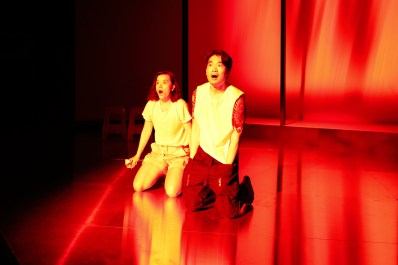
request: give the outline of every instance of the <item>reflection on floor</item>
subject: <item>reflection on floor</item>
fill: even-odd
[[[241,176],[250,175],[255,191],[254,210],[241,218],[228,220],[218,218],[213,209],[192,213],[185,213],[180,197],[172,199],[166,196],[161,183],[149,191],[134,193],[131,186],[135,170],[125,169],[123,159],[134,152],[138,138],[128,143],[116,138],[102,142],[99,135],[89,133],[79,134],[76,138],[75,175],[71,181],[57,187],[8,214],[1,224],[3,250],[7,247],[16,264],[24,265],[108,264],[268,264],[377,265],[398,265],[398,157],[396,136],[392,141],[361,134],[343,138],[341,132],[307,131],[296,133],[292,130],[281,133],[283,137],[276,139],[271,132],[254,127],[245,134],[240,148]],[[354,137],[359,142],[368,142],[368,147],[352,145]]]

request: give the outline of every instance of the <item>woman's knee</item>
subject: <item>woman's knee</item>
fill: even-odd
[[[144,190],[142,184],[137,181],[134,181],[133,183],[133,187],[134,191],[139,192],[143,191]]]
[[[181,192],[180,188],[174,187],[165,187],[165,191],[168,197],[172,197],[173,198],[178,197],[181,193]]]
[[[170,181],[170,179],[167,179],[165,182],[164,186],[166,194],[170,197],[177,197],[180,195],[181,191],[181,180],[177,181]]]
[[[183,173],[183,169],[177,168],[173,168],[168,170],[166,177],[164,186],[166,193],[169,197],[176,197],[180,195],[181,191]]]

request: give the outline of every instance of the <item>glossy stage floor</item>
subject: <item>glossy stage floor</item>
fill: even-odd
[[[181,198],[167,198],[160,181],[152,190],[139,193],[132,192],[132,182],[136,169],[129,170],[124,167],[124,158],[135,152],[139,135],[129,143],[115,136],[104,142],[96,131],[84,130],[75,135],[74,178],[26,200],[1,217],[2,247],[2,258],[11,264],[29,265],[104,264],[197,264],[214,265],[218,264],[255,265],[279,264],[350,265],[398,265],[398,133],[355,130],[267,126],[252,123],[246,130],[240,146],[240,177],[250,175],[255,191],[254,209],[243,217],[231,220],[219,219],[213,209],[185,214]]]

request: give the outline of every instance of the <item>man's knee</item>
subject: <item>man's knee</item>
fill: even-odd
[[[218,211],[221,216],[225,218],[232,219],[238,216],[239,214],[239,202],[224,195],[219,195],[218,197],[217,195],[216,206]]]

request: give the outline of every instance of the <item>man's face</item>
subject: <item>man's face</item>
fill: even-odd
[[[207,63],[206,71],[206,75],[209,82],[214,86],[216,86],[220,84],[224,84],[227,77],[226,68],[224,64],[222,63],[221,56],[217,55],[212,55],[209,59]]]

